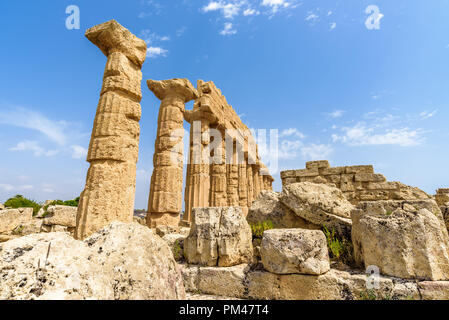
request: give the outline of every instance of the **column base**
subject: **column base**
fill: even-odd
[[[162,225],[177,227],[180,225],[180,214],[176,213],[175,214],[171,213],[148,213],[146,219],[147,226],[151,228],[155,228]]]

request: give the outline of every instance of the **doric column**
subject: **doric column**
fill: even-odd
[[[248,184],[247,175],[247,168],[246,161],[245,163],[239,164],[238,167],[238,186],[239,200],[239,204],[242,209],[244,215],[246,216],[248,213],[248,193],[247,188]]]
[[[104,74],[103,83],[94,123],[87,159],[90,165],[87,175],[85,188],[81,195],[76,220],[75,238],[84,239],[113,221],[132,222],[134,207],[136,167],[140,131],[139,122],[141,115],[141,81],[142,77],[141,68],[146,56],[146,45],[144,41],[136,37],[114,20],[112,20],[87,30],[86,37],[99,48],[108,58]]]
[[[240,206],[238,189],[239,183],[239,167],[237,162],[237,158],[236,145],[234,140],[232,149],[228,145],[225,152],[232,152],[232,154],[227,156],[227,162],[226,166],[227,176],[227,192],[228,206]]]
[[[248,182],[247,189],[247,198],[248,202],[247,206],[250,208],[254,199],[254,182],[252,166],[249,164],[247,164],[247,184]]]
[[[154,157],[154,167],[151,179],[150,194],[148,205],[147,224],[150,228],[159,225],[179,225],[179,215],[182,209],[183,166],[182,155],[183,126],[185,107],[185,103],[198,97],[197,91],[187,79],[173,79],[171,80],[158,81],[148,80],[147,82],[149,88],[161,101],[159,112],[157,134]]]
[[[209,207],[210,175],[210,170],[209,159],[204,159],[203,154],[206,147],[210,142],[210,138],[208,134],[209,130],[209,124],[207,120],[202,118],[200,113],[196,113],[197,117],[194,114],[190,120],[194,120],[191,123],[190,137],[189,160],[187,171],[185,197],[185,212],[183,217],[183,221],[190,222],[192,218],[191,213],[193,208],[202,207]]]
[[[227,197],[227,172],[225,156],[225,142],[226,141],[222,140],[221,145],[214,150],[219,154],[217,157],[221,156],[221,163],[212,163],[210,171],[210,200],[209,202],[211,207],[222,207],[227,206],[228,202]],[[222,132],[222,137],[224,137],[224,132]]]
[[[253,172],[253,176],[254,194],[254,200],[256,200],[257,199],[259,195],[261,190],[260,179],[260,165],[256,164],[254,165],[252,165]]]

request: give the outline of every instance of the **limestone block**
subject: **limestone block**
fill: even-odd
[[[338,175],[345,174],[346,170],[346,167],[330,167],[328,168],[320,168],[319,171],[320,175],[325,175],[323,176],[332,175]]]
[[[272,222],[274,228],[292,228],[315,229],[319,229],[320,227],[309,222],[295,214],[292,210],[287,207],[280,201],[281,193],[265,190],[267,191],[262,191],[258,199],[253,202],[246,219],[250,225],[254,225],[265,222],[270,221]]]
[[[305,182],[288,185],[284,187],[281,197],[281,202],[293,211],[299,216],[308,221],[316,225],[325,226],[330,229],[334,229],[337,234],[349,238],[351,227],[350,212],[355,207],[348,201],[340,190],[336,188],[321,184],[316,184]]]
[[[208,207],[206,208],[194,208],[192,225],[190,233],[184,242],[184,250],[186,259],[189,263],[207,266],[231,266],[251,261],[253,253],[252,248],[252,237],[251,230],[244,217],[240,207]]]
[[[435,195],[435,199],[440,207],[444,205],[448,202],[449,202],[449,189],[439,189],[438,191],[437,189],[437,194]]]
[[[114,222],[84,241],[76,240],[66,233],[48,233],[34,234],[9,241],[0,245],[0,300],[6,300],[154,300],[185,299],[185,291],[180,271],[167,244],[146,227],[136,224],[127,224]]]
[[[449,300],[449,281],[423,281],[418,283],[419,289],[421,295],[423,300]]]
[[[354,175],[354,179],[357,183],[357,181],[362,182],[385,182],[386,180],[386,178],[381,174],[362,173],[358,173]]]
[[[320,161],[316,161],[306,162],[306,169],[313,170],[323,168],[330,168],[330,165],[328,161],[327,160],[324,160]]]
[[[366,188],[368,190],[397,190],[399,187],[398,183],[396,182],[369,182]]]
[[[323,232],[319,230],[291,229],[272,229],[264,232],[260,250],[262,263],[265,269],[270,272],[278,274],[313,274],[317,275],[325,273],[330,270],[330,265],[326,238]]]
[[[347,166],[346,169],[346,174],[356,174],[363,173],[374,174],[374,169],[372,165],[358,165],[356,166]]]
[[[252,240],[252,234],[251,229],[246,220],[241,208],[239,207],[231,207],[227,208],[223,208],[220,220],[219,233],[219,237],[217,242],[219,259],[218,262],[218,266],[227,267],[251,261],[253,255]]]
[[[296,178],[303,177],[314,177],[319,175],[319,172],[317,168],[313,168],[315,169],[306,169],[296,170],[295,172],[295,176]]]
[[[236,297],[241,298],[245,298],[245,282],[244,284],[245,274],[249,269],[247,264],[238,265],[229,267],[205,267],[199,269],[198,280],[198,290],[206,294]]]
[[[43,225],[58,225],[68,227],[76,227],[76,219],[77,207],[66,206],[58,205],[53,206],[48,206],[47,212],[50,214],[43,219]]]
[[[0,210],[4,210],[5,208],[5,207],[1,202],[0,204]]]
[[[354,246],[354,255],[357,262],[365,266],[373,265],[378,266],[382,274],[408,279],[449,280],[449,240],[448,233],[441,219],[429,210],[416,208],[403,202],[402,207],[392,211],[388,211],[384,214],[370,210],[364,211],[364,206],[352,211],[352,238]]]
[[[33,218],[33,208],[19,208],[17,209],[6,209],[0,211],[0,234],[5,235],[12,235],[13,231],[25,224],[30,222]]]
[[[295,176],[295,170],[288,170],[284,171],[281,171],[280,173],[281,179],[290,178],[296,177]]]

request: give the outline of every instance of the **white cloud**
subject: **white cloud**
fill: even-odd
[[[303,158],[310,160],[321,160],[326,159],[332,154],[333,150],[331,146],[330,145],[318,144],[310,144],[309,146],[305,146],[301,148],[301,153]]]
[[[161,46],[158,44],[161,42],[166,42],[170,40],[170,36],[162,36],[155,34],[157,33],[151,32],[149,29],[145,29],[141,31],[140,36],[147,44],[148,45],[147,52],[147,57],[149,58],[166,57],[169,51],[165,49]]]
[[[408,147],[420,145],[424,141],[423,132],[421,129],[412,130],[406,127],[398,129],[386,129],[381,132],[375,132],[375,127],[367,127],[365,123],[359,121],[355,126],[342,128],[344,135],[333,134],[332,138],[334,142],[341,142],[353,146],[383,145],[394,145]]]
[[[298,130],[299,129],[294,128],[290,128],[282,130],[279,136],[280,137],[296,136],[297,137],[303,139],[305,138],[305,135]]]
[[[77,159],[81,159],[86,157],[87,155],[87,149],[84,148],[84,147],[77,145],[73,145],[70,147],[72,151],[72,158]]]
[[[319,18],[316,14],[312,13],[308,15],[305,19],[307,21],[315,22]]]
[[[208,2],[210,3],[202,8],[203,12],[217,11],[221,11],[222,15],[227,19],[232,19],[240,13],[240,8],[243,3],[244,2],[237,2],[215,1]]]
[[[330,117],[336,119],[334,118],[339,118],[343,116],[344,112],[343,110],[336,110],[328,114]]]
[[[223,35],[233,35],[237,33],[237,30],[233,29],[233,24],[229,22],[228,22],[224,24],[224,29],[220,31],[220,34]]]
[[[169,51],[160,47],[149,47],[147,50],[147,57],[152,58],[156,58],[160,56],[165,57],[166,57]]]
[[[330,30],[332,30],[336,28],[337,24],[334,22],[332,22],[330,26]]]
[[[328,11],[327,16],[329,16],[333,14],[333,12],[332,11]]]
[[[262,5],[263,6],[270,7],[273,14],[277,12],[281,8],[287,8],[292,6],[292,3],[285,0],[263,0]]]
[[[15,147],[10,148],[10,151],[32,151],[35,156],[43,156],[50,157],[55,155],[59,153],[58,152],[57,150],[46,150],[43,148],[39,146],[38,142],[34,141],[23,141],[18,143]]]
[[[420,115],[419,115],[421,119],[428,119],[432,117],[436,114],[438,110],[433,110],[435,111],[429,112],[425,111],[420,113]]]
[[[254,9],[248,8],[244,10],[243,13],[244,16],[248,16],[259,15],[260,13],[260,12]]]
[[[60,145],[64,145],[68,140],[66,132],[68,125],[68,123],[64,121],[54,121],[37,112],[32,111],[25,108],[17,108],[12,110],[0,112],[0,124],[4,124],[35,130],[45,135],[46,137]]]

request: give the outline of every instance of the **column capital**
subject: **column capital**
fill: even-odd
[[[107,56],[113,52],[120,52],[138,66],[141,67],[146,57],[147,46],[144,40],[140,39],[134,35],[127,29],[114,20],[109,21],[98,25],[91,28],[86,31],[85,36],[103,52]]]
[[[147,80],[147,84],[149,89],[153,92],[158,99],[163,100],[168,97],[173,97],[180,98],[185,103],[198,98],[198,92],[193,86],[188,79],[172,79],[168,80],[163,80],[159,81],[153,80]]]

